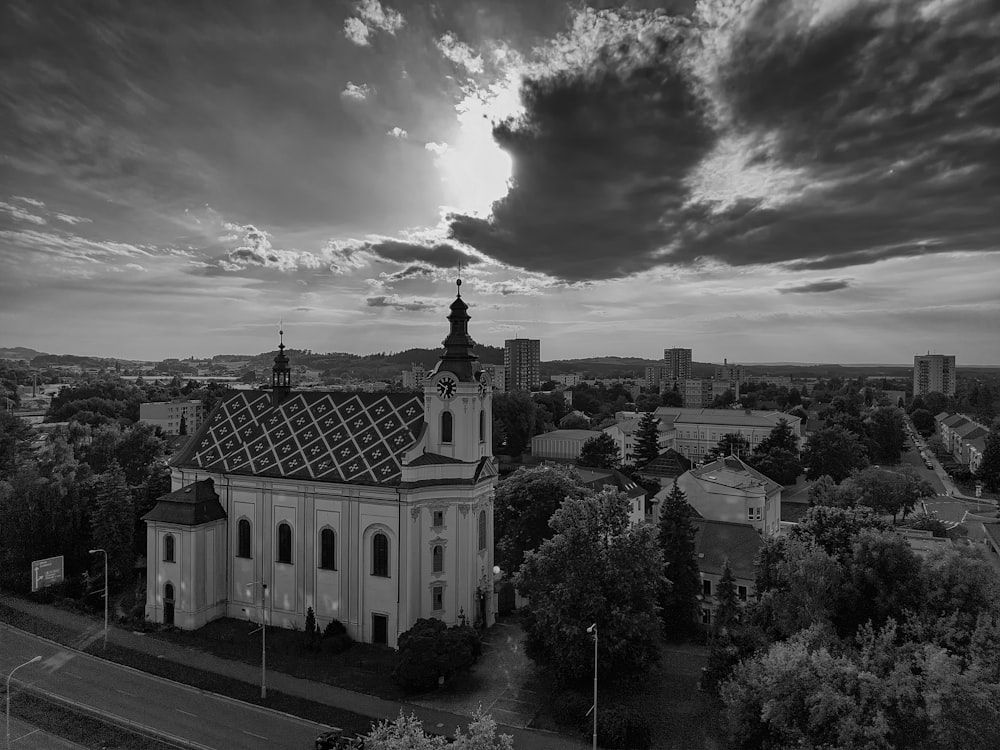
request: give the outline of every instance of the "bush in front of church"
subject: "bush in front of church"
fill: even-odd
[[[393,675],[399,685],[407,690],[414,691],[431,689],[458,672],[470,668],[481,651],[481,644],[471,628],[460,626],[449,628],[440,620],[423,618],[418,620],[411,629],[401,634],[398,640],[398,659]],[[470,630],[476,641],[468,635]]]
[[[346,650],[354,643],[347,631],[346,627],[338,619],[333,619],[326,626],[323,632],[321,646],[321,650],[336,654]]]

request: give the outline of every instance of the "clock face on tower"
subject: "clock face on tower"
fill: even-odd
[[[456,381],[452,377],[446,376],[437,381],[437,387],[438,395],[443,399],[450,399],[454,397],[456,393],[457,385]]]

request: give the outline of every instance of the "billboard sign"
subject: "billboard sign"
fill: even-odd
[[[60,555],[55,557],[32,561],[31,577],[32,583],[32,591],[34,592],[48,586],[62,582],[64,578],[64,557]]]

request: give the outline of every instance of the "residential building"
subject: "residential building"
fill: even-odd
[[[467,306],[459,295],[450,305],[449,330],[438,364],[424,381],[422,393],[372,394],[292,391],[288,358],[280,345],[269,390],[236,391],[226,396],[171,464],[172,488],[144,518],[147,528],[146,616],[152,621],[191,630],[219,617],[250,618],[284,628],[300,627],[311,607],[320,627],[337,618],[355,641],[395,646],[399,635],[421,618],[436,618],[452,626],[466,620],[488,626],[494,619],[493,497],[497,473],[491,450],[492,394],[469,337]]]
[[[735,364],[729,364],[727,360],[724,360],[724,364],[715,368],[714,379],[718,381],[734,381],[739,385],[746,381],[747,374],[743,365]]]
[[[791,388],[793,384],[790,376],[777,376],[765,374],[763,375],[747,375],[744,379],[744,383],[761,385],[765,384],[772,385],[776,387],[782,387]]]
[[[692,377],[692,350],[687,348],[670,348],[664,350],[663,363],[666,371],[662,379],[668,381],[676,382],[685,380]]]
[[[751,450],[767,437],[782,419],[786,422],[794,435],[801,440],[802,434],[801,418],[780,411],[724,409],[673,409],[661,406],[655,413],[665,418],[671,412],[675,412],[672,416],[672,425],[675,431],[673,447],[686,457],[695,461],[703,460],[726,434],[738,433],[746,439]]]
[[[952,355],[929,354],[914,356],[913,375],[913,396],[922,395],[932,392],[939,392],[949,396],[955,396],[956,380],[956,357]]]
[[[576,470],[585,486],[597,492],[609,487],[626,495],[630,504],[629,517],[630,523],[634,525],[647,519],[645,496],[645,491],[634,481],[616,469],[600,469],[585,467],[576,467]]]
[[[754,560],[763,543],[760,534],[748,524],[708,519],[694,519],[692,523],[695,529],[695,553],[702,584],[701,621],[704,626],[711,626],[718,603],[718,589],[727,561],[733,576],[738,600],[744,603],[755,594],[755,579]]]
[[[971,472],[976,473],[978,472],[982,462],[986,446],[986,437],[977,437],[967,443],[968,468]]]
[[[504,392],[507,390],[506,385],[506,371],[504,365],[490,364],[482,364],[483,370],[487,375],[494,391],[495,392]]]
[[[711,378],[690,378],[683,381],[680,385],[680,390],[685,408],[706,408],[712,405],[716,397],[722,396],[729,390],[736,400],[740,397],[740,385],[738,381],[732,380],[718,380]]]
[[[139,422],[160,427],[165,435],[193,434],[201,427],[207,415],[207,411],[203,403],[199,400],[184,400],[165,402],[148,402],[140,404]]]
[[[427,370],[421,365],[415,364],[411,364],[411,369],[407,371],[405,369],[402,373],[402,386],[404,390],[409,390],[420,389],[424,380],[427,376]]]
[[[529,391],[538,390],[540,386],[540,340],[519,338],[506,340],[504,354],[505,381],[508,391]]]
[[[638,467],[640,476],[645,480],[654,480],[659,482],[661,489],[672,487],[674,480],[692,468],[692,462],[672,448],[668,448],[646,465]],[[647,520],[653,523],[657,523],[659,519],[659,510],[661,506],[661,497],[658,493],[647,502],[646,513]]]
[[[985,449],[985,440],[989,433],[989,428],[963,414],[953,414],[946,412],[942,412],[935,417],[939,433],[945,446],[958,462],[969,467],[970,471],[976,471],[982,460],[982,454]]]
[[[678,487],[685,493],[688,502],[702,518],[750,525],[763,536],[771,536],[779,533],[781,520],[781,485],[768,478],[735,456],[729,456],[690,470],[677,479]],[[664,488],[656,495],[661,501],[671,488]]]
[[[532,456],[536,458],[561,460],[562,461],[574,461],[579,457],[583,444],[589,439],[599,436],[602,432],[594,430],[574,429],[560,429],[532,437],[531,442]]]
[[[577,373],[572,374],[559,374],[551,375],[549,379],[566,387],[572,387],[578,385],[580,382],[581,376]]]

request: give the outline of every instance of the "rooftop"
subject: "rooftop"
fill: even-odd
[[[695,549],[699,570],[705,573],[721,575],[727,560],[735,578],[754,580],[754,559],[762,544],[761,536],[753,527],[747,524],[703,519],[693,519],[692,524],[696,530],[695,541]]]

